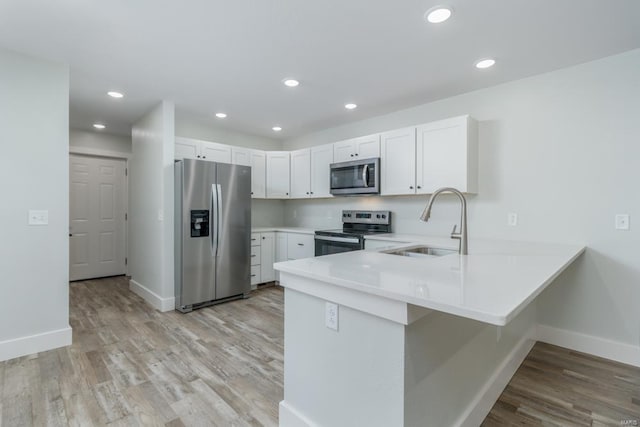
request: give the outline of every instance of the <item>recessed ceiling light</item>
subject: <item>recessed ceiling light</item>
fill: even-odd
[[[346,103],[344,107],[349,110],[353,110],[353,109],[357,108],[357,104],[353,103]]]
[[[451,17],[452,12],[450,8],[442,6],[436,6],[425,13],[425,19],[430,23],[435,23],[433,24],[441,23],[447,20]]]
[[[284,85],[290,87],[296,87],[301,83],[297,80],[293,79],[286,79],[282,81]]]
[[[495,63],[496,62],[494,59],[490,58],[486,58],[480,60],[475,63],[475,67],[479,69],[484,69],[492,67]]]
[[[98,123],[94,123],[96,124],[93,124],[93,127],[100,130],[105,129],[106,126],[102,124]]]
[[[228,114],[220,112],[218,113],[217,113],[214,115],[218,118],[226,118]]]
[[[110,91],[106,93],[111,97],[116,98],[122,98],[125,96],[122,93],[114,91]]]
[[[273,128],[272,126],[272,130],[278,132],[282,130],[283,129],[279,126],[274,126]]]

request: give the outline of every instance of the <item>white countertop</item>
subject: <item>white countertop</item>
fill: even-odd
[[[275,268],[279,271],[328,283],[341,287],[500,326],[505,325],[540,294],[554,279],[584,251],[584,246],[509,241],[471,240],[469,244],[469,255],[463,256],[452,254],[439,257],[417,258],[387,254],[376,251],[357,251],[312,258],[276,263]],[[397,241],[426,244],[443,248],[457,248],[457,242],[447,238],[437,237],[389,234],[374,236],[375,240],[384,240],[384,235],[395,247],[409,246],[405,243],[394,245]]]
[[[252,233],[271,232],[283,232],[303,234],[315,234],[315,229],[306,228],[302,227],[292,227],[274,226],[272,227],[252,227]]]

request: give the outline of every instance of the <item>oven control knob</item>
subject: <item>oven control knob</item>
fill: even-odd
[[[382,215],[378,214],[375,216],[379,219],[382,217],[380,216]]]
[[[386,215],[383,214],[382,217],[383,219],[386,218]]]
[[[346,217],[347,215],[348,214],[343,214],[343,217]]]

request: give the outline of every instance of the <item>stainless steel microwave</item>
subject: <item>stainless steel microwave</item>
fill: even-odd
[[[330,192],[334,195],[355,195],[380,194],[380,158],[370,158],[346,162],[334,163],[330,165]]]

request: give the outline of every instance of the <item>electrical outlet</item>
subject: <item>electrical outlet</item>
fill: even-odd
[[[28,215],[28,225],[48,225],[48,210],[29,210]]]
[[[507,218],[507,222],[509,226],[517,226],[518,218],[518,214],[514,212],[509,212]]]
[[[326,302],[325,307],[325,323],[326,327],[338,331],[338,305],[330,302]]]
[[[615,229],[620,230],[629,230],[630,226],[630,218],[628,214],[619,214],[615,215]]]

